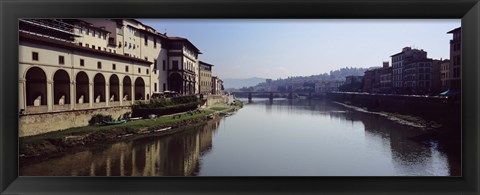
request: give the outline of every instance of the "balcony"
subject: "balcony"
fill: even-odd
[[[109,37],[108,42],[108,46],[118,47],[117,46],[115,39],[113,37]]]

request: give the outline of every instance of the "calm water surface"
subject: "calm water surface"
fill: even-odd
[[[26,166],[20,168],[20,175],[74,175],[97,176],[169,176],[188,175],[211,176],[451,176],[460,176],[460,142],[442,139],[440,135],[450,132],[460,132],[460,128],[445,128],[433,130],[422,130],[398,124],[379,116],[352,111],[326,100],[315,100],[255,99],[250,103],[246,103],[244,107],[232,116],[212,120],[205,125],[172,136],[143,138],[132,141],[115,143],[105,148],[80,152]]]

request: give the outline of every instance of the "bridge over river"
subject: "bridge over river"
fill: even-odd
[[[268,97],[271,101],[275,98],[285,98],[290,99],[301,98],[310,99],[323,97],[327,94],[323,93],[302,92],[287,92],[267,91],[262,92],[254,91],[242,91],[240,92],[234,92],[230,93],[232,94],[236,97],[248,97],[249,102],[251,102],[253,96],[254,97]]]

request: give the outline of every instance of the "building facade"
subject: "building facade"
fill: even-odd
[[[98,108],[111,106],[130,105],[136,100],[146,100],[150,90],[148,83],[150,76],[147,71],[151,63],[141,59],[112,53],[102,47],[87,47],[86,44],[102,42],[93,38],[80,38],[85,35],[80,33],[79,27],[70,21],[52,20],[21,20],[19,49],[19,111],[26,113],[38,113],[56,111]],[[78,40],[88,40],[85,45],[79,46]],[[104,33],[105,39],[109,36],[107,32],[98,31]],[[134,69],[142,70],[134,73]],[[98,39],[103,39],[101,34]],[[95,35],[96,30],[91,34]]]
[[[404,80],[405,78],[405,67],[404,69],[405,64],[414,60],[419,60],[426,59],[427,54],[428,53],[422,50],[414,49],[410,47],[404,47],[401,52],[398,53],[391,56],[392,65],[393,89],[395,93],[406,93],[407,90],[404,89],[408,86],[407,85]]]
[[[440,70],[441,86],[441,90],[444,91],[448,90],[450,85],[449,86],[450,76],[450,71],[449,67],[451,62],[449,61],[451,60],[445,60],[440,63]]]
[[[127,106],[138,100],[149,100],[152,94],[169,90],[184,94],[198,94],[200,90],[200,79],[211,81],[211,74],[205,74],[206,78],[201,78],[198,56],[200,50],[187,39],[178,37],[169,37],[136,20],[130,19],[20,19],[19,27],[19,111],[24,114],[111,107],[116,106]],[[209,86],[214,86],[211,82]]]
[[[199,89],[199,93],[204,95],[208,95],[212,93],[212,67],[215,66],[201,61],[199,63],[200,70],[199,72],[200,76]]]
[[[345,83],[342,81],[321,81],[316,83],[315,84],[315,93],[322,93],[335,92],[339,91],[339,87]]]
[[[450,89],[459,90],[461,89],[461,66],[462,62],[461,57],[461,27],[458,27],[448,32],[448,33],[453,35],[453,37],[450,41],[450,58],[449,73],[450,71],[449,78],[449,87]]]
[[[383,66],[379,71],[380,78],[379,85],[379,92],[384,93],[390,93],[392,92],[393,84],[393,79],[392,81],[393,75],[393,68],[389,66],[389,62],[383,62]]]
[[[169,37],[170,45],[168,55],[168,60],[170,64],[168,70],[168,78],[169,90],[177,92],[181,94],[194,94],[198,93],[199,70],[199,66],[198,55],[201,54],[198,48],[197,48],[187,39],[179,37]]]
[[[221,95],[223,94],[223,90],[224,88],[223,86],[223,82],[220,78],[216,76],[212,76],[212,94],[217,95]]]

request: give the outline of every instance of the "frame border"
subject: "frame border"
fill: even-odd
[[[129,0],[116,1],[110,0],[70,0],[66,1],[56,0],[0,0],[0,148],[0,193],[11,194],[31,194],[74,193],[78,194],[109,193],[162,193],[189,194],[193,193],[240,194],[296,194],[300,193],[323,194],[386,194],[419,194],[480,194],[479,165],[479,110],[480,40],[480,0],[311,0],[244,0],[240,1],[228,0],[204,0],[200,1],[188,0],[143,0],[139,1]],[[323,18],[352,18],[373,19],[384,18],[388,19],[399,18],[405,19],[462,18],[462,129],[462,177],[122,177],[18,177],[18,131],[18,115],[17,111],[18,103],[18,47],[18,18],[48,18],[83,18],[87,17],[106,18],[239,18],[282,19],[287,18],[300,19]]]

